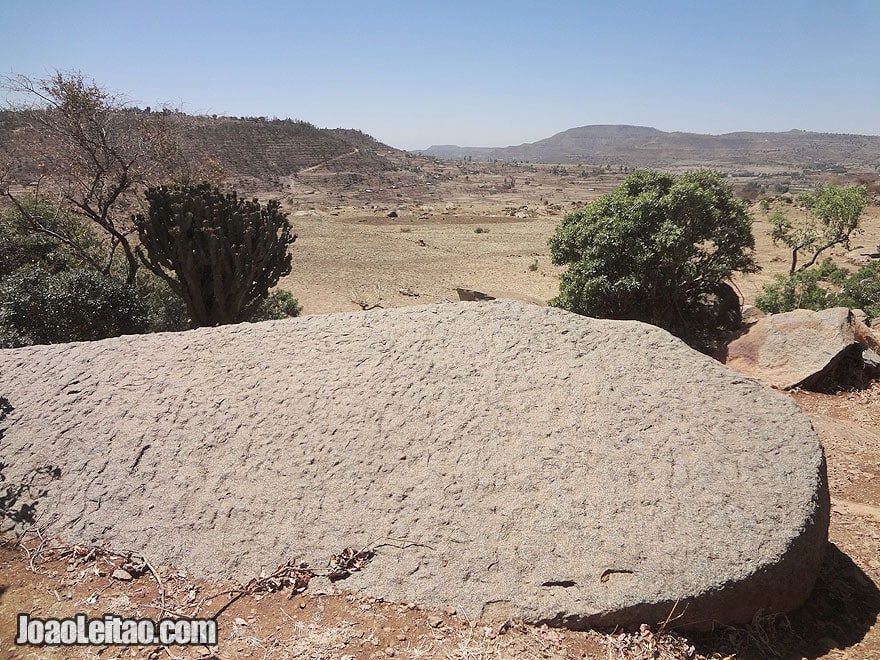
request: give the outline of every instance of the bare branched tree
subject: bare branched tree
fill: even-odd
[[[180,151],[172,113],[145,113],[129,107],[121,96],[112,93],[75,71],[59,72],[49,78],[36,80],[23,75],[3,78],[0,82],[17,100],[9,106],[26,116],[36,142],[45,152],[37,165],[37,181],[30,189],[15,186],[10,165],[0,174],[0,194],[13,203],[23,230],[48,235],[65,244],[87,265],[109,275],[120,275],[132,284],[139,262],[129,240],[134,228],[131,215],[140,208],[139,193],[150,185],[167,178],[180,159]],[[64,222],[59,213],[68,218],[84,219],[99,239],[100,250],[85,244],[81,223]]]

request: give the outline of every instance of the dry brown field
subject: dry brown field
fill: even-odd
[[[444,162],[419,158],[415,161],[422,170],[416,178],[411,171],[381,175],[342,190],[332,182],[310,181],[306,175],[284,181],[279,190],[265,196],[282,196],[297,232],[292,273],[278,285],[292,292],[301,303],[305,314],[358,310],[360,302],[392,307],[458,300],[456,288],[474,289],[495,295],[543,304],[557,293],[560,268],[551,264],[547,242],[563,215],[616,188],[626,174],[572,166]],[[774,246],[769,235],[768,213],[755,203],[750,205],[760,273],[737,278],[736,283],[745,302],[752,303],[765,283],[787,271],[791,257],[785,246]],[[852,247],[880,245],[880,206],[873,204],[864,213],[861,234],[854,237]],[[804,214],[796,205],[774,200],[771,210],[781,207],[795,220]],[[827,254],[845,266],[845,249],[838,247]],[[794,193],[822,181],[818,178],[792,186]],[[507,177],[514,179],[512,189],[504,189]],[[732,179],[733,186],[740,187],[748,180]]]

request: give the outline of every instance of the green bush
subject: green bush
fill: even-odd
[[[52,273],[71,268],[90,268],[99,271],[105,264],[105,249],[92,229],[80,218],[73,217],[46,200],[32,197],[23,200],[23,210],[11,208],[0,213],[0,278],[5,277],[21,267],[29,264],[40,265]]]
[[[754,241],[749,214],[719,173],[705,170],[676,175],[651,171],[639,171],[629,176],[617,190],[564,217],[549,243],[552,262],[569,267],[562,275],[559,294],[549,304],[582,314],[606,318],[642,320],[699,343],[698,336],[716,329],[712,327],[730,305],[730,286],[725,284],[734,272],[754,272],[758,269],[753,256]]]
[[[135,288],[118,279],[90,270],[68,270],[53,274],[38,266],[30,265],[19,269],[0,281],[0,347],[15,347],[36,344],[94,340],[125,334],[143,333],[149,330],[148,309]]]
[[[880,316],[880,264],[874,263],[867,265],[852,273],[836,265],[828,258],[817,268],[798,271],[788,276],[777,275],[772,283],[765,285],[763,292],[755,301],[757,307],[767,313],[780,313],[800,309],[820,310],[835,307],[861,308],[871,317]]]
[[[866,312],[869,318],[880,318],[880,263],[872,262],[849,275],[843,283],[840,299],[848,301],[848,307],[861,309]]]
[[[149,332],[159,332],[180,331],[188,329],[190,325],[186,307],[183,301],[170,287],[166,282],[148,272],[141,270],[137,275],[135,286],[139,297],[147,308]]]
[[[252,322],[271,320],[278,320],[293,317],[297,317],[301,312],[301,307],[297,301],[290,292],[282,290],[277,290],[270,293],[267,298],[263,300],[257,311],[249,320]]]

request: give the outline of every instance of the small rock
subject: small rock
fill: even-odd
[[[430,616],[427,621],[429,627],[434,628],[439,628],[443,626],[443,619],[438,616]]]
[[[123,569],[117,569],[112,572],[111,578],[122,581],[132,581],[133,577],[129,572]]]
[[[444,611],[448,616],[455,616],[457,612],[455,608],[450,606],[450,607],[445,608]]]
[[[388,212],[386,216],[386,217],[390,218],[394,218],[398,217],[398,212],[395,210],[391,210],[393,211]]]
[[[742,325],[749,325],[758,321],[766,316],[764,312],[758,308],[752,305],[744,305],[741,311]]]
[[[385,649],[385,654],[389,657],[394,657],[395,655],[395,650],[391,647],[389,647]]]
[[[241,626],[245,626],[249,625],[247,621],[240,617],[238,617],[234,619],[234,623],[237,625]]]

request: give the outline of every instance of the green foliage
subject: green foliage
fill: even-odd
[[[842,299],[847,301],[849,307],[864,310],[869,318],[880,318],[880,263],[872,262],[849,275],[843,283],[841,293]]]
[[[867,192],[864,186],[843,187],[833,184],[818,186],[814,193],[803,193],[798,200],[810,211],[809,217],[802,222],[796,225],[780,210],[775,211],[769,218],[771,226],[771,237],[776,245],[781,242],[792,250],[790,273],[800,270],[804,270],[815,264],[822,252],[838,244],[848,247],[851,235],[858,232],[862,214],[868,202]],[[806,252],[810,257],[807,262],[798,267],[799,254]]]
[[[796,271],[787,276],[777,275],[772,283],[765,285],[763,293],[756,298],[756,306],[766,313],[780,313],[800,309],[820,310],[835,307],[845,307],[862,309],[871,317],[880,316],[880,264],[874,263],[867,265],[852,273],[836,265],[828,258],[817,268]]]
[[[253,317],[273,286],[292,269],[289,247],[296,239],[287,217],[275,199],[265,204],[241,199],[234,193],[224,194],[206,184],[196,186],[163,186],[149,189],[146,194],[149,205],[149,213],[136,215],[135,221],[142,248],[137,249],[141,260],[153,273],[165,280],[184,301],[193,327],[243,322]]]
[[[582,314],[607,318],[643,320],[684,336],[692,336],[709,329],[713,322],[705,316],[708,300],[719,295],[724,283],[735,272],[754,272],[758,269],[753,256],[754,240],[745,206],[717,172],[701,170],[679,176],[653,171],[639,171],[629,176],[617,190],[564,217],[549,242],[551,258],[555,264],[569,266],[562,276],[559,295],[549,304]]]
[[[118,279],[90,270],[68,270],[53,274],[38,266],[24,266],[0,281],[0,347],[13,347],[38,344],[95,340],[120,335],[146,332],[149,328],[148,310],[135,288]]]
[[[98,238],[86,222],[76,217],[71,216],[49,202],[34,195],[21,201],[21,206],[10,208],[0,214],[0,279],[27,264],[38,264],[53,272],[74,267],[87,267],[100,270],[103,249]]]
[[[53,266],[55,261],[54,255],[59,243],[45,235],[35,235],[22,232],[6,217],[0,217],[0,280],[23,266],[33,263],[38,263],[55,270]]]
[[[171,288],[165,281],[148,272],[139,269],[136,279],[135,286],[140,298],[146,307],[148,316],[148,326],[149,332],[163,332],[180,331],[189,328],[190,322],[184,302]]]
[[[800,309],[819,310],[837,306],[835,294],[829,288],[833,279],[839,283],[841,274],[845,277],[846,273],[833,264],[828,258],[818,269],[808,269],[786,275],[776,275],[773,281],[765,286],[762,294],[757,297],[755,303],[758,308],[769,314],[780,313]]]
[[[252,322],[271,320],[278,320],[295,317],[299,316],[302,310],[298,302],[289,291],[282,290],[276,290],[269,294],[267,298],[263,300],[257,311],[249,320]]]

